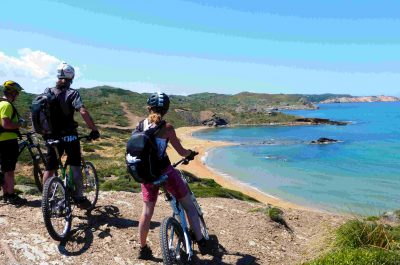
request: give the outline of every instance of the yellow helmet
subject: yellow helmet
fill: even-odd
[[[9,92],[14,91],[18,92],[18,93],[22,91],[23,89],[18,83],[11,80],[9,80],[5,82],[4,83],[3,85],[5,93],[6,91]]]

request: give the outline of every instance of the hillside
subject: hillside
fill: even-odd
[[[138,220],[141,208],[140,187],[137,183],[128,180],[124,157],[125,146],[131,130],[137,118],[146,114],[145,104],[147,95],[114,88],[101,87],[92,89],[82,89],[81,93],[88,107],[98,123],[102,124],[100,140],[82,144],[85,158],[95,164],[100,180],[101,193],[98,205],[89,218],[81,211],[76,209],[73,226],[73,233],[67,244],[58,244],[49,237],[44,227],[40,206],[40,198],[33,186],[31,161],[26,151],[20,157],[16,172],[17,189],[28,188],[24,194],[30,201],[27,206],[16,208],[0,202],[0,264],[162,264],[161,253],[159,246],[159,228],[161,220],[171,212],[163,199],[159,199],[149,236],[149,243],[154,251],[155,259],[149,262],[136,261]],[[201,159],[207,150],[213,146],[212,142],[188,137],[194,128],[188,129],[183,127],[176,130],[185,147],[197,150],[201,153],[189,166],[180,166],[186,172],[202,179],[198,182],[190,184],[204,210],[206,221],[209,226],[214,250],[210,255],[203,256],[199,255],[193,264],[300,264],[330,251],[329,241],[334,235],[333,230],[349,218],[308,210],[263,194],[257,193],[250,187],[246,188],[230,179],[218,178],[215,173],[205,167]],[[223,104],[218,107],[227,112],[231,111],[236,104],[254,104],[270,102],[271,98],[267,95],[255,95],[242,93],[231,96],[216,94],[199,94],[187,96],[171,96],[174,106],[168,119],[181,124],[186,124],[194,115],[201,116],[218,109],[210,104],[212,98],[219,98]],[[273,221],[265,214],[269,204],[282,208],[285,222],[278,223]],[[241,122],[246,121],[245,116],[271,117],[268,114],[245,110],[243,116],[233,116]],[[27,108],[33,95],[23,94],[18,104],[21,109]],[[177,161],[179,156],[173,152],[172,148],[168,148],[168,153],[172,161]],[[288,97],[295,103],[300,97]],[[256,202],[245,195],[251,196],[262,203]]]
[[[266,94],[243,92],[235,95],[229,95],[213,93],[205,93],[193,94],[188,96],[170,95],[171,101],[171,108],[166,118],[172,122],[176,127],[206,124],[219,124],[218,121],[231,125],[240,124],[261,124],[294,122],[298,117],[281,113],[279,110],[288,109],[313,109],[317,108],[310,102],[341,96],[332,94],[320,95],[302,95]],[[86,105],[93,117],[96,123],[118,128],[125,128],[129,125],[129,121],[124,117],[128,112],[132,114],[133,119],[147,116],[146,101],[149,93],[138,93],[123,89],[105,86],[91,88],[82,88],[79,90]],[[29,107],[35,95],[23,92],[17,101],[16,106],[25,117],[29,117]]]

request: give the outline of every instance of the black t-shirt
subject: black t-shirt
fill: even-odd
[[[74,115],[75,111],[79,111],[82,106],[83,108],[83,102],[81,97],[78,91],[74,89],[70,88],[64,90],[60,90],[55,88],[49,88],[45,90],[45,93],[51,89],[52,92],[56,94],[57,103],[51,111],[52,113],[52,117],[54,116],[52,123],[54,131],[61,136],[76,134],[77,132],[78,123],[74,119]],[[57,115],[53,115],[54,112]]]

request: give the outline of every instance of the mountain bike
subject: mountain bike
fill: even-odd
[[[71,167],[61,161],[61,157],[56,146],[61,142],[58,140],[47,140],[46,144],[55,150],[59,166],[59,175],[57,170],[57,173],[46,181],[43,189],[42,202],[42,211],[45,225],[50,235],[54,240],[61,241],[66,239],[71,229],[72,221],[72,213],[74,209],[73,193],[75,189],[75,185],[73,181],[73,173]],[[93,164],[89,161],[85,161],[83,155],[81,165],[83,181],[83,193],[91,203],[91,205],[88,211],[92,210],[95,206],[98,198],[99,188],[99,183],[96,170]],[[79,140],[86,139],[91,140],[90,136],[82,136],[77,138]]]
[[[186,264],[192,260],[193,254],[193,243],[192,234],[189,230],[188,225],[183,207],[177,199],[173,195],[169,193],[163,185],[168,177],[164,175],[157,180],[152,184],[160,186],[164,193],[167,201],[168,200],[173,211],[172,216],[166,218],[162,221],[160,229],[160,239],[163,256],[163,262],[168,265],[173,264]],[[209,238],[208,230],[204,219],[202,210],[188,184],[188,180],[183,173],[179,171],[182,178],[187,186],[198,215],[202,235],[207,241]],[[190,162],[186,157],[172,165],[174,167],[178,166],[180,163],[187,164]]]
[[[42,151],[39,143],[35,143],[33,136],[36,132],[28,132],[19,134],[19,149],[18,156],[20,156],[23,151],[27,148],[32,159],[34,180],[37,187],[40,192],[42,192],[43,174],[45,170],[46,159]],[[0,167],[0,178],[4,175]],[[0,179],[0,184],[4,180]]]

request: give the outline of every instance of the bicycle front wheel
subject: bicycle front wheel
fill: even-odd
[[[54,240],[61,241],[65,239],[70,231],[71,227],[72,219],[72,212],[68,194],[64,185],[58,176],[54,176],[49,179],[46,182],[43,189],[42,206],[42,211],[45,225],[50,235]]]
[[[183,231],[181,226],[179,222],[175,218],[171,217],[168,217],[163,220],[160,230],[161,243],[161,247],[163,255],[163,263],[167,265],[178,264],[186,264],[188,260],[188,256],[186,252],[185,241]]]
[[[97,202],[99,191],[99,182],[96,170],[94,166],[91,162],[87,161],[86,161],[84,165],[82,166],[83,188],[83,192],[84,194],[88,199],[91,203],[91,208],[94,208]]]

